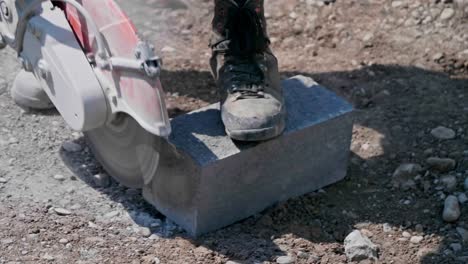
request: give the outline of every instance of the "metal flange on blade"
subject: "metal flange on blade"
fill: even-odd
[[[152,54],[151,45],[142,42],[137,36],[135,27],[113,0],[80,0],[81,5],[86,9],[99,30],[106,43],[109,57],[108,64],[102,67],[96,59],[95,72],[108,99],[109,107],[113,110],[106,125],[94,130],[84,132],[90,146],[96,157],[110,175],[125,186],[136,188],[140,188],[149,183],[156,173],[159,161],[159,148],[161,140],[170,134],[170,124],[164,100],[164,95],[159,78],[159,67],[160,60]],[[67,5],[63,8],[73,29],[85,52],[96,54],[95,45],[95,37],[92,32],[88,31],[87,24],[73,6]],[[138,72],[139,68],[143,69],[143,73]],[[128,70],[132,68],[138,71]]]

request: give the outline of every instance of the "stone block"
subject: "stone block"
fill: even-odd
[[[340,97],[306,77],[296,76],[283,82],[288,113],[287,128],[281,137],[261,143],[245,143],[235,142],[226,136],[219,114],[219,103],[176,118],[172,120],[173,133],[168,142],[164,141],[161,147],[160,165],[157,174],[144,189],[144,197],[161,212],[195,236],[221,228],[251,216],[278,202],[314,191],[341,180],[346,176],[353,127],[352,106]]]

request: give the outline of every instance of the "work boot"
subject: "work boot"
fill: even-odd
[[[11,95],[15,103],[20,106],[25,108],[29,108],[39,110],[51,109],[55,107],[50,100],[48,96],[41,87],[40,84],[32,73],[21,70],[19,74],[17,75],[11,90]]]
[[[278,136],[284,131],[286,112],[278,69],[278,62],[269,47],[270,42],[267,35],[263,6],[263,0],[215,0],[215,12],[213,22],[213,35],[210,45],[212,49],[211,67],[221,98],[221,116],[225,126],[227,134],[233,139],[243,141],[264,141]]]

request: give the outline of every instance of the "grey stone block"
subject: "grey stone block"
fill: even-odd
[[[233,141],[226,136],[223,125],[219,116],[218,104],[176,118],[172,121],[173,133],[167,142],[162,142],[160,164],[156,176],[144,189],[144,197],[161,212],[195,236],[223,227],[253,215],[278,202],[314,191],[343,179],[346,173],[351,141],[353,121],[351,116],[353,109],[351,105],[333,93],[315,83],[312,79],[301,76],[297,76],[283,82],[288,112],[287,129],[281,137],[267,142],[246,144]]]

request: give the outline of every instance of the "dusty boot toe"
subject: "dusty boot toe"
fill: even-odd
[[[221,112],[222,119],[226,129],[226,133],[233,139],[243,141],[258,141],[267,140],[276,137],[284,130],[285,122],[285,110],[282,103],[272,97],[268,98],[256,99],[246,99],[237,101],[227,102],[223,103]]]

